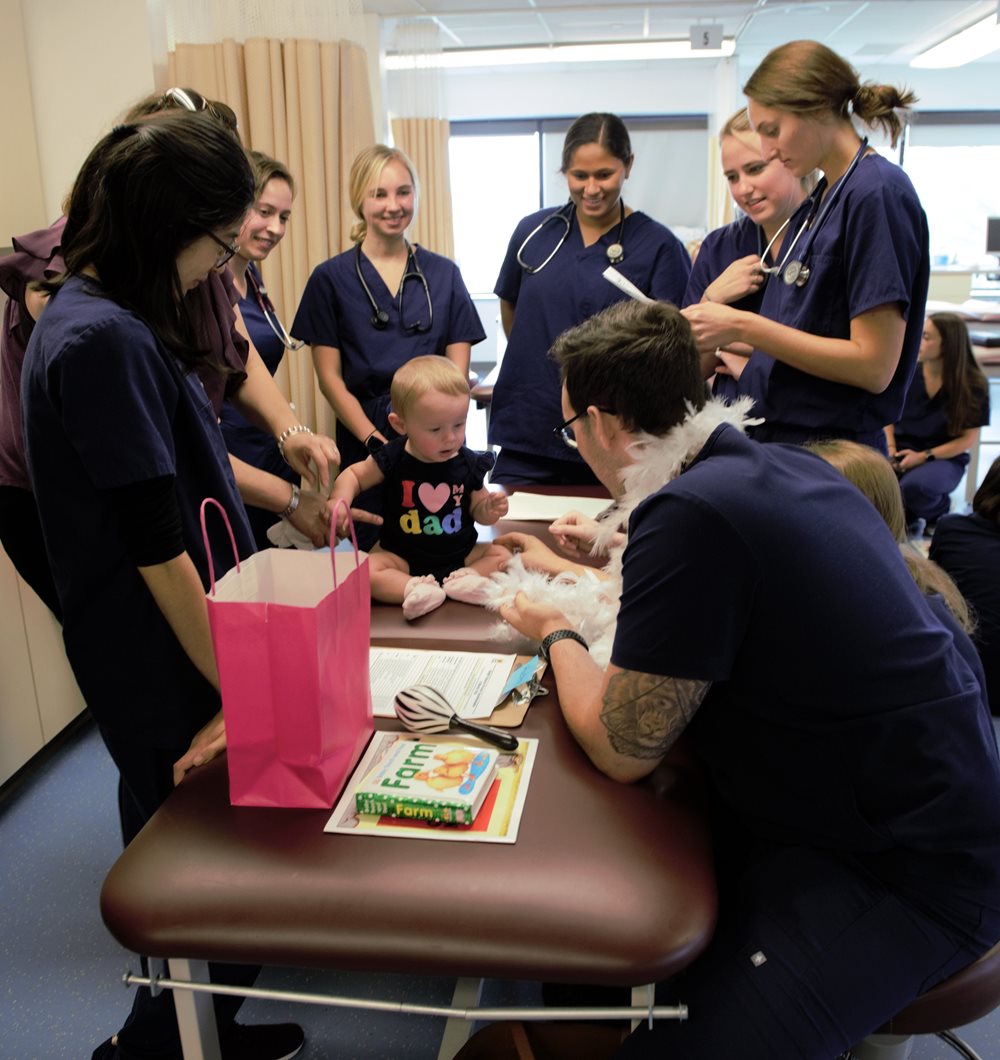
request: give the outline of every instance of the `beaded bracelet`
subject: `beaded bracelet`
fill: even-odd
[[[296,424],[284,430],[277,439],[277,445],[281,456],[284,460],[284,444],[287,439],[294,434],[301,433],[313,434],[311,428],[302,424]]]

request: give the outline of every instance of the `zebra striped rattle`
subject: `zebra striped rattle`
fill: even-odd
[[[460,718],[440,692],[426,685],[417,685],[402,690],[396,695],[394,703],[396,715],[408,730],[420,733],[433,734],[459,730],[469,733],[506,751],[516,751],[518,747],[517,737],[507,732]]]

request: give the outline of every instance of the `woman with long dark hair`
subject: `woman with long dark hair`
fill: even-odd
[[[925,321],[918,356],[918,367],[910,386],[900,421],[886,428],[887,448],[899,474],[908,525],[915,530],[919,519],[931,525],[949,511],[949,495],[957,486],[969,462],[969,452],[977,442],[981,427],[990,422],[989,386],[985,376],[975,360],[967,326],[955,313],[932,313]]]
[[[205,603],[209,567],[197,517],[202,498],[216,497],[228,511],[241,557],[253,552],[253,541],[212,406],[197,372],[209,359],[185,295],[228,259],[253,193],[253,176],[240,142],[216,119],[183,112],[117,126],[92,150],[73,186],[62,243],[66,274],[47,286],[50,298],[25,351],[21,390],[27,464],[60,602],[67,654],[81,690],[120,773],[119,804],[124,841],[132,839],[188,770],[212,758],[225,744],[216,668]],[[177,1028],[170,996],[140,990],[127,1025],[94,1053],[101,1060],[180,1056]],[[246,1028],[234,1024],[232,1004],[219,1007],[224,1055],[291,1056],[303,1042],[298,1027]],[[233,564],[232,547],[221,533],[211,551],[217,576]],[[256,970],[243,968],[229,980],[251,981]]]

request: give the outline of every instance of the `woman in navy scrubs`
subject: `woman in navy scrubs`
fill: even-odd
[[[759,312],[769,277],[762,266],[773,266],[779,258],[789,220],[816,182],[812,173],[799,180],[775,158],[764,159],[759,138],[751,127],[744,107],[729,118],[719,134],[722,168],[733,201],[743,214],[738,219],[709,233],[702,242],[693,266],[683,302],[684,306],[705,301],[725,304],[750,312]],[[745,358],[719,350],[712,393],[730,400],[740,395],[739,379],[746,364]]]
[[[255,201],[248,214],[236,244],[238,249],[230,264],[234,285],[240,296],[238,307],[251,342],[273,378],[287,349],[297,348],[278,317],[264,286],[258,266],[284,237],[292,208],[294,181],[287,169],[279,162],[255,150],[250,155],[256,183]],[[302,479],[283,459],[274,437],[249,422],[230,402],[226,401],[221,410],[220,423],[229,452],[251,466],[277,476],[297,487]],[[258,549],[268,547],[267,529],[279,520],[279,513],[247,504],[247,513]]]
[[[957,486],[969,462],[969,451],[977,443],[981,427],[990,422],[989,386],[985,376],[975,360],[966,323],[954,313],[936,313],[925,320],[918,356],[918,368],[910,385],[901,419],[893,426],[886,426],[887,447],[898,472],[908,524],[912,530],[923,529],[916,521],[932,524],[949,512],[950,494]]]
[[[74,184],[61,243],[67,274],[46,286],[51,297],[31,336],[24,360],[21,389],[26,458],[63,615],[65,649],[82,692],[120,773],[119,800],[123,837],[128,844],[188,770],[217,755],[226,742],[205,600],[209,564],[198,523],[201,499],[214,496],[228,511],[240,556],[253,552],[253,542],[213,407],[197,371],[211,355],[198,340],[197,304],[183,297],[232,256],[245,211],[253,199],[253,179],[244,151],[235,136],[209,115],[176,112],[117,126],[91,152]],[[172,1000],[139,990],[127,1025],[94,1053],[100,1060],[180,1056]],[[237,1005],[219,1007],[224,1055],[289,1056],[302,1031],[290,1028],[279,1051],[253,1052],[244,1035],[259,1036],[232,1023]],[[221,532],[211,546],[216,577],[233,564],[233,547]],[[240,968],[229,981],[251,982],[256,970]]]
[[[337,439],[342,467],[366,459],[370,452],[396,435],[388,423],[390,383],[397,368],[418,355],[447,355],[467,377],[472,345],[485,339],[484,329],[457,267],[451,260],[408,242],[405,235],[417,208],[418,180],[412,164],[403,152],[376,144],[357,155],[350,173],[350,201],[358,220],[351,232],[355,247],[319,265],[309,278],[291,332],[310,344],[320,387],[337,416]],[[355,503],[358,508],[378,513],[381,507],[378,489],[363,492]],[[357,526],[359,542],[366,548],[377,539],[377,528]]]
[[[823,44],[797,40],[770,51],[744,87],[750,122],[760,138],[765,158],[775,158],[797,177],[819,168],[824,179],[792,218],[759,314],[706,303],[684,309],[702,351],[705,374],[714,369],[714,349],[734,345],[753,355],[745,371],[761,375],[763,425],[753,432],[759,440],[798,442],[825,437],[846,437],[886,451],[883,427],[899,418],[919,346],[929,273],[927,222],[915,191],[903,171],[874,152],[858,134],[852,119],[887,131],[894,144],[902,128],[898,111],[911,105],[916,97],[889,86],[860,82],[853,68]]]
[[[950,574],[975,612],[977,622],[973,637],[985,671],[987,693],[992,713],[1000,716],[1000,458],[996,458],[974,496],[971,515],[948,514],[938,523],[930,547],[930,558]]]
[[[628,296],[601,275],[610,264],[649,297],[681,304],[690,271],[690,262],[684,246],[667,228],[625,204],[622,193],[634,161],[628,130],[620,118],[610,113],[591,113],[576,119],[565,136],[561,170],[567,181],[570,202],[556,210],[546,209],[525,217],[515,228],[494,290],[501,300],[501,316],[508,343],[494,391],[490,411],[489,441],[502,447],[491,480],[503,483],[593,484],[597,480],[576,453],[564,446],[552,430],[562,422],[559,373],[547,352],[558,335]]]

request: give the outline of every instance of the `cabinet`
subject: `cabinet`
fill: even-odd
[[[19,578],[7,554],[0,547],[0,783],[6,781],[83,710],[85,705],[65,655],[60,625],[34,592]]]

